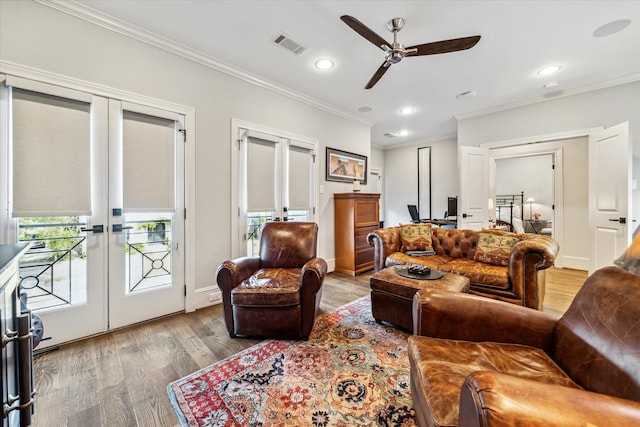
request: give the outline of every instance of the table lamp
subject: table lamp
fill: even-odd
[[[535,200],[533,197],[529,197],[526,201],[528,204],[529,202],[530,210],[530,219],[533,219],[532,210],[532,203],[536,201]]]

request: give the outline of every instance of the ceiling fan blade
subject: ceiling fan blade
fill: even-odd
[[[439,54],[464,50],[472,48],[477,44],[481,37],[480,35],[475,36],[460,38],[428,43],[407,47],[406,50],[417,49],[415,53],[408,52],[406,56],[417,56]]]
[[[377,70],[366,85],[364,89],[369,89],[373,87],[380,79],[390,67],[391,64],[386,61],[377,69]]]
[[[344,15],[339,18],[355,31],[363,37],[375,45],[379,48],[384,50],[382,46],[392,46],[387,41],[370,29],[359,20],[348,15]]]

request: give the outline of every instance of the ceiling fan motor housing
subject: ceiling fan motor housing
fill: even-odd
[[[394,64],[399,62],[404,58],[405,54],[405,50],[401,47],[399,48],[388,49],[386,53],[386,57],[385,58],[388,63]]]

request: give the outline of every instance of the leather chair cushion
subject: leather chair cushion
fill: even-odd
[[[451,426],[458,425],[460,391],[466,377],[474,371],[493,371],[541,382],[575,388],[581,388],[568,377],[545,352],[536,348],[514,344],[505,344],[489,342],[472,342],[442,339],[419,336],[410,336],[409,341],[409,357],[411,365],[411,375],[412,389],[423,395],[414,397],[420,406],[427,411],[438,426]]]
[[[300,286],[301,270],[298,268],[285,269],[277,268],[263,268],[254,273],[249,279],[245,280],[231,291],[231,301],[233,306],[272,307],[280,307],[291,306],[300,304]]]
[[[453,259],[453,260],[439,267],[439,271],[450,272],[465,276],[470,280],[472,284],[480,284],[484,287],[496,289],[509,289],[510,287],[508,272],[508,267],[488,264],[476,261],[465,259]]]

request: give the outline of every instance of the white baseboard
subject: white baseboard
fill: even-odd
[[[327,272],[329,273],[334,271],[335,269],[335,257],[334,259],[326,260],[325,260],[327,263]]]
[[[589,265],[589,259],[584,257],[562,256],[562,268],[566,268],[580,270],[588,271]]]
[[[193,305],[194,309],[198,309],[222,303],[222,297],[221,292],[217,285],[205,287],[196,290],[194,294]]]

